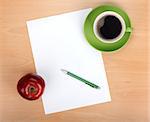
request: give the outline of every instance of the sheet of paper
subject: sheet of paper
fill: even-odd
[[[83,10],[77,11],[64,14],[33,20],[27,22],[28,31],[30,39],[34,60],[35,62],[36,72],[42,76],[46,82],[46,86],[45,91],[42,97],[43,104],[44,106],[45,114],[53,113],[67,110],[86,106],[101,103],[107,102],[111,100],[105,71],[102,57],[101,53],[96,50],[90,46],[84,37],[83,30],[83,26],[85,19],[88,14],[92,9],[85,9]],[[59,69],[65,69],[86,79],[102,87],[99,90],[92,88],[85,84],[69,76],[62,73]]]

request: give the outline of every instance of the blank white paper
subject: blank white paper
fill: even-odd
[[[34,59],[36,70],[37,73],[43,77],[46,83],[46,87],[43,95],[42,96],[43,105],[44,105],[45,114],[53,113],[67,110],[77,108],[110,101],[111,100],[105,71],[102,57],[101,53],[96,50],[90,46],[84,37],[83,28],[84,22],[88,14],[92,9],[86,9],[77,11],[64,14],[33,20],[27,22],[28,31]],[[65,69],[71,72],[100,86],[100,89],[95,89],[87,85],[82,82],[62,73],[59,69]]]

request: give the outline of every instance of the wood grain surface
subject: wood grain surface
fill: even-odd
[[[148,79],[148,18],[148,1],[146,0],[75,0],[4,0],[0,0],[0,122],[69,122],[150,122],[148,114],[149,114],[149,105],[148,105],[150,86]],[[103,53],[104,61],[108,79],[112,100],[110,103],[100,104],[92,106],[49,115],[45,115],[41,99],[36,101],[31,102],[23,99],[19,96],[16,89],[16,85],[19,78],[27,73],[35,72],[35,68],[27,31],[26,22],[28,20],[49,16],[63,13],[82,9],[91,7],[95,7],[107,3],[112,4],[120,7],[127,12],[131,19],[133,28],[133,32],[129,42],[120,50],[112,53]]]

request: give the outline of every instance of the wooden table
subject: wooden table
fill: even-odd
[[[130,0],[62,0],[12,0],[14,1],[6,0],[1,0],[0,5],[0,66],[0,122],[39,122],[43,121],[52,122],[148,122],[148,93],[150,88],[150,84],[148,82],[148,0],[136,0],[138,1]],[[20,77],[27,73],[35,71],[34,63],[28,36],[26,24],[27,20],[49,16],[90,7],[95,7],[104,3],[108,3],[119,6],[126,11],[129,15],[131,19],[134,30],[131,38],[127,45],[120,50],[112,53],[103,53],[103,56],[111,93],[112,98],[112,102],[68,111],[49,115],[45,115],[44,112],[41,99],[40,100],[31,102],[23,99],[18,95],[16,88],[16,84]]]

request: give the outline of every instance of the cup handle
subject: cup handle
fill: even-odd
[[[132,28],[132,27],[127,27],[126,30],[126,32],[130,33],[130,31],[131,33],[133,29]]]

